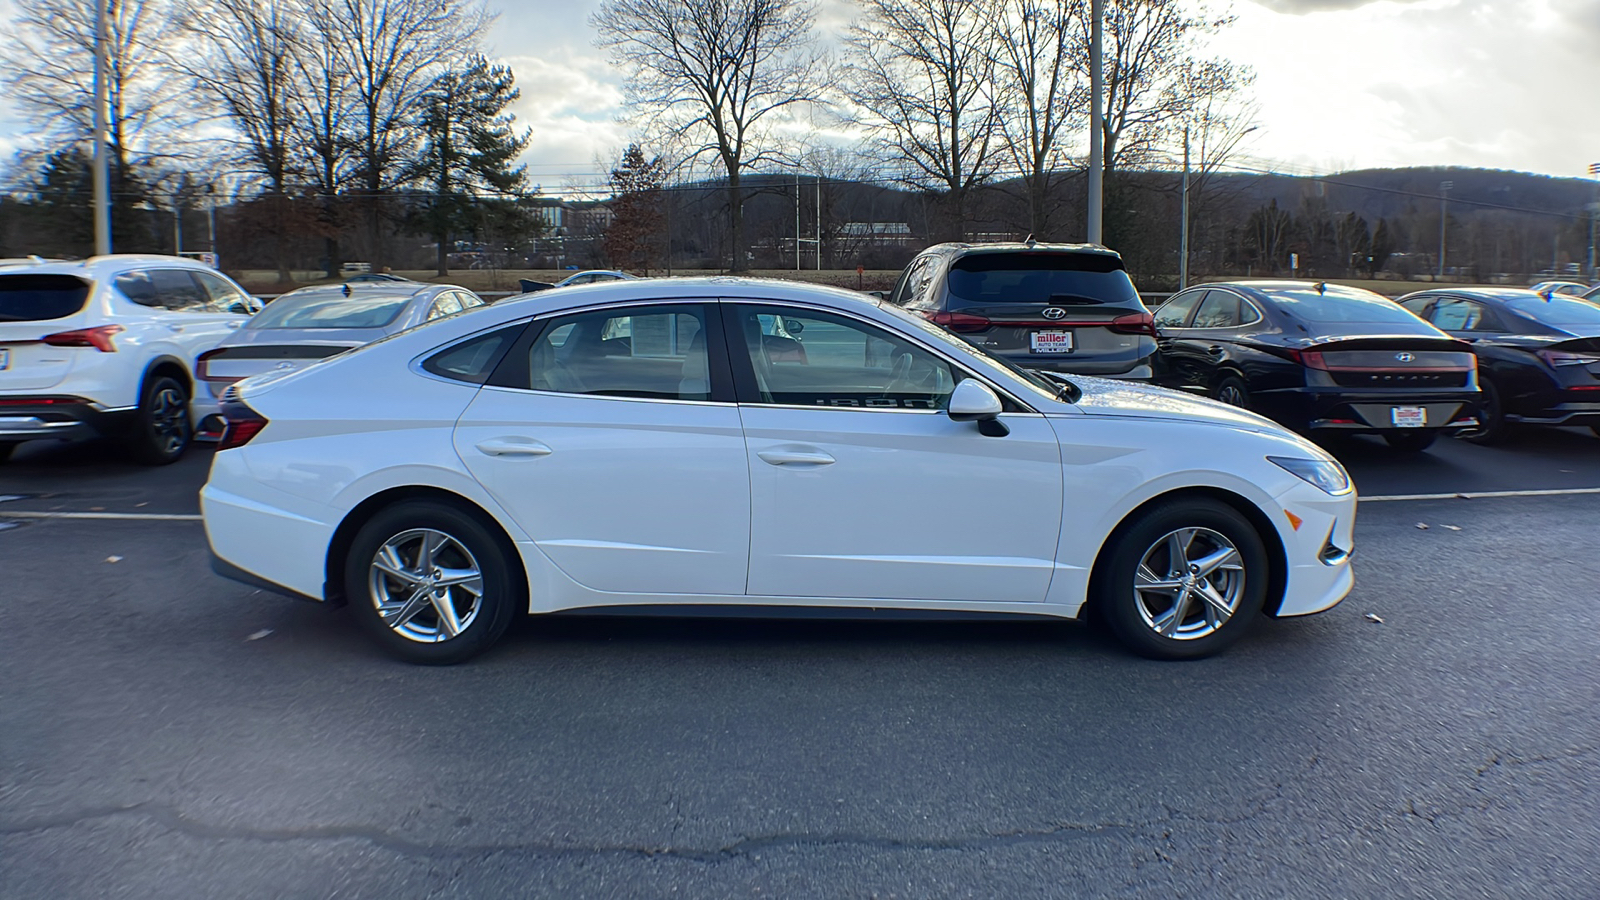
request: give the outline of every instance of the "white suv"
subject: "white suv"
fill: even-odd
[[[203,391],[197,403],[192,372],[195,358],[234,332],[260,304],[218,271],[192,260],[167,256],[110,255],[82,261],[8,260],[0,269],[0,462],[8,458],[16,445],[30,439],[105,436],[123,441],[136,459],[153,465],[174,462],[194,437],[196,420],[205,428],[220,424],[213,398]]]

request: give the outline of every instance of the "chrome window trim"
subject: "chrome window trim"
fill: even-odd
[[[616,396],[617,395],[562,392],[528,388],[514,388],[495,385],[473,385],[469,382],[452,382],[494,391],[523,395],[527,394],[578,399],[616,401],[703,406],[731,407],[739,405],[732,401],[694,400]]]

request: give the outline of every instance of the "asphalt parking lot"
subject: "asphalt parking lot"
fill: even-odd
[[[255,591],[211,575],[194,497],[211,455],[203,448],[167,469],[139,469],[95,445],[27,447],[0,472],[0,613],[0,897],[645,897],[1476,896],[1593,897],[1600,880],[1600,553],[1600,495],[1572,492],[1600,486],[1600,440],[1584,430],[1542,430],[1495,449],[1446,441],[1419,457],[1397,457],[1375,441],[1337,447],[1365,497],[1357,528],[1357,589],[1340,607],[1311,619],[1264,622],[1232,651],[1202,662],[1169,665],[1131,658],[1093,630],[1069,623],[915,624],[569,618],[526,623],[483,659],[453,669],[416,669],[382,657],[341,613]],[[1470,499],[1375,499],[1498,492],[1553,492]]]

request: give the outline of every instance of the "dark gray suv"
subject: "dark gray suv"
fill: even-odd
[[[1141,300],[1117,253],[1099,245],[1027,243],[980,244],[946,243],[928,248],[908,265],[887,301],[927,318],[990,353],[1022,367],[1118,378],[1151,379],[1151,360],[1157,345],[1152,315]]]

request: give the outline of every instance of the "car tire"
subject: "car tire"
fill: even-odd
[[[1423,452],[1433,445],[1437,438],[1438,434],[1437,430],[1422,430],[1389,431],[1383,433],[1384,441],[1395,451],[1406,454]]]
[[[404,501],[382,509],[359,529],[344,560],[343,575],[349,606],[363,628],[391,655],[413,664],[448,665],[463,662],[487,649],[504,633],[519,606],[520,580],[512,571],[514,557],[489,525],[459,507],[437,501]]]
[[[1229,405],[1246,410],[1251,409],[1249,393],[1245,382],[1239,377],[1232,375],[1226,375],[1217,382],[1211,393],[1212,398]]]
[[[0,465],[9,461],[15,449],[19,446],[21,442],[13,441],[0,442]]]
[[[135,460],[148,465],[166,465],[174,462],[182,456],[192,440],[193,428],[189,413],[189,394],[181,383],[169,376],[154,376],[146,381],[132,427],[129,449]]]
[[[1503,443],[1509,436],[1513,426],[1506,419],[1499,391],[1491,381],[1484,379],[1480,386],[1482,398],[1478,411],[1480,427],[1457,435],[1460,439],[1479,445],[1493,445]]]
[[[1104,548],[1102,562],[1096,569],[1094,611],[1127,649],[1146,658],[1169,660],[1199,659],[1222,651],[1243,636],[1264,605],[1270,574],[1270,560],[1263,541],[1255,526],[1235,509],[1216,500],[1184,498],[1154,506],[1117,532]]]

